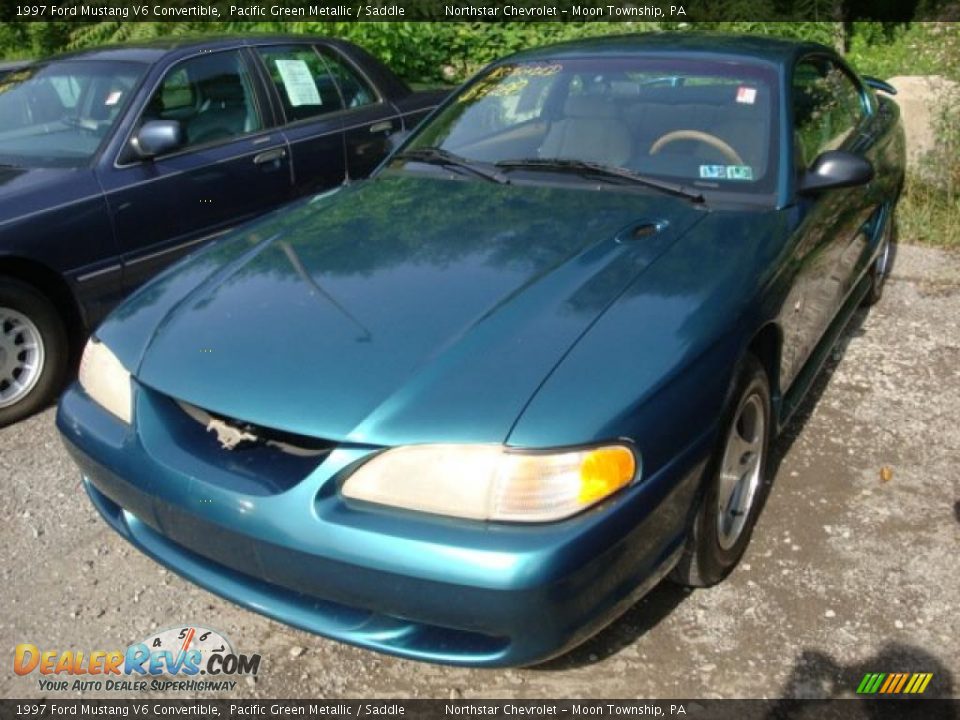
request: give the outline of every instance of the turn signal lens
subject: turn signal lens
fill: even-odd
[[[596,449],[588,453],[581,463],[580,472],[581,481],[579,499],[583,503],[592,503],[605,497],[628,484],[634,476],[636,465],[633,453],[625,447],[617,446]]]

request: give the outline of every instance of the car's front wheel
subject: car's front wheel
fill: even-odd
[[[771,410],[769,381],[761,363],[752,355],[747,355],[738,374],[730,402],[725,413],[718,445],[707,467],[703,496],[687,546],[671,577],[675,581],[688,586],[709,586],[722,580],[740,560],[746,548],[769,487],[766,470],[771,433]]]
[[[68,361],[68,343],[64,325],[54,305],[43,295],[31,286],[12,278],[0,277],[0,428],[38,411],[50,401],[62,384]]]

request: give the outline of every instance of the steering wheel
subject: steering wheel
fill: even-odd
[[[744,161],[734,148],[718,137],[708,133],[696,130],[676,130],[667,133],[658,138],[650,147],[648,154],[653,155],[657,154],[667,145],[674,142],[688,140],[700,142],[713,148],[719,152],[731,163],[737,165],[745,165]]]

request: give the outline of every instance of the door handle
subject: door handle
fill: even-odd
[[[373,124],[370,126],[369,131],[371,133],[388,132],[394,127],[392,121],[382,121]]]
[[[285,148],[279,147],[259,153],[253,159],[254,165],[260,165],[285,158],[287,153]]]

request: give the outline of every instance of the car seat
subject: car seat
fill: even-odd
[[[539,155],[544,158],[560,158],[584,160],[612,166],[622,166],[632,155],[633,145],[630,132],[626,124],[620,117],[617,105],[609,99],[597,94],[583,94],[568,96],[564,108],[564,117],[552,123],[539,149]]]
[[[187,123],[186,130],[187,139],[190,144],[199,144],[216,140],[239,136],[254,129],[253,114],[248,102],[244,86],[240,78],[233,74],[223,74],[201,82],[199,86],[203,101],[199,113]]]

